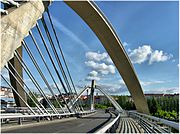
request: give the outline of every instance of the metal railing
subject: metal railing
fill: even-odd
[[[114,110],[112,111],[108,111],[111,113],[115,115],[117,117],[115,119],[100,129],[95,132],[96,133],[115,133],[117,128],[118,128],[120,120],[120,115],[122,115],[118,112],[120,111]]]
[[[57,118],[59,119],[64,117],[64,118],[72,116],[75,117],[83,116],[84,115],[91,114],[96,112],[96,110],[91,111],[89,110],[90,111],[86,111],[75,113],[70,113],[54,114],[46,114],[38,115],[40,114],[27,115],[27,114],[25,115],[21,114],[23,115],[17,114],[12,114],[2,115],[0,116],[1,122],[2,123],[9,123],[10,121],[10,119],[17,120],[18,124],[22,124],[22,122],[25,118],[29,118],[31,119],[36,118],[36,119],[39,123],[40,119],[41,118],[45,118],[49,120],[49,119],[52,120],[53,118]],[[47,117],[49,118],[46,118]]]
[[[175,129],[175,130],[179,131],[179,123],[178,123],[171,121],[170,121],[156,117],[140,113],[133,111],[129,111],[128,113],[130,117],[134,118],[134,119],[138,120],[138,122],[145,130],[153,132],[162,132],[164,133],[171,132],[171,128]]]

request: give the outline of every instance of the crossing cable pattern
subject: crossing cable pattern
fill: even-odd
[[[57,36],[57,34],[52,21],[49,9],[47,7],[47,14],[50,21],[51,26],[53,30],[53,32],[55,36],[58,46],[59,50],[63,60],[65,67],[67,71],[67,73],[69,77],[71,83],[73,87],[74,91],[76,94],[77,96],[77,92],[72,78],[67,64],[66,60],[64,56],[63,51],[61,47],[60,42]],[[83,111],[82,105],[81,108]],[[80,100],[80,104],[81,106],[81,102]]]
[[[55,63],[49,49],[45,40],[42,33],[38,23],[37,22],[36,26],[40,35],[41,38],[43,42],[43,44],[45,48],[49,58],[50,58],[50,60],[56,73],[56,75],[57,75],[60,82],[66,94],[68,95],[68,92],[66,88],[60,75]]]
[[[58,101],[56,96],[55,95],[48,82],[41,70],[34,57],[32,53],[28,47],[25,41],[22,42],[22,46],[23,46],[30,57],[35,66],[43,80],[52,94],[59,106],[63,111],[62,107]]]
[[[44,16],[42,18],[40,22],[44,25],[40,28],[38,23],[37,21],[36,27],[35,27],[38,32],[40,36],[48,56],[53,66],[54,71],[55,71],[58,78],[62,86],[62,89],[64,89],[65,93],[69,98],[69,102],[68,103],[61,91],[61,90],[54,77],[54,74],[51,73],[52,69],[52,68],[50,69],[44,56],[40,48],[38,43],[35,38],[32,31],[29,32],[29,36],[31,40],[33,43],[31,44],[24,39],[22,42],[22,46],[26,53],[30,59],[30,60],[33,64],[40,77],[43,81],[47,88],[50,92],[54,98],[60,109],[57,109],[53,104],[46,94],[35,75],[34,74],[30,69],[31,68],[25,61],[21,55],[17,50],[15,51],[14,56],[17,60],[21,67],[22,67],[24,74],[26,74],[40,94],[46,102],[50,108],[52,110],[50,110],[45,106],[40,103],[37,99],[35,95],[22,77],[11,63],[12,62],[8,62],[8,67],[6,64],[5,68],[12,76],[17,82],[23,90],[23,91],[35,105],[35,107],[30,107],[29,105],[17,91],[15,91],[15,92],[25,104],[33,114],[50,114],[54,113],[54,114],[78,112],[83,110],[81,101],[77,101],[76,97],[77,93],[67,64],[59,41],[52,21],[50,15],[49,11],[48,9],[47,13],[50,23],[51,26],[61,55],[67,72],[67,77],[64,69],[54,43],[48,28],[49,25],[47,25]],[[47,71],[55,86],[59,93],[59,95],[62,99],[65,106],[61,105],[60,101],[55,94],[55,93],[50,85],[49,80],[46,75],[43,71],[41,67],[41,63],[38,63],[36,59],[37,55],[33,55],[33,53],[30,47],[28,46],[33,45],[36,49],[45,66]],[[16,90],[12,86],[8,80],[6,80],[1,74],[1,76],[5,81],[13,90],[13,91]],[[48,38],[46,40],[44,39],[43,34],[41,30],[43,27]],[[47,40],[48,39],[50,45],[52,50],[54,50],[52,54],[46,42]],[[38,112],[36,113],[32,110],[36,108],[37,110],[38,108]],[[61,74],[60,73],[56,65],[60,68]],[[76,100],[76,104],[72,102]],[[55,58],[52,58],[54,54]],[[61,76],[62,74],[63,78],[62,80]],[[70,84],[69,82],[68,80],[70,80]]]
[[[35,78],[34,76],[27,66],[17,50],[15,52],[15,56],[18,60],[18,61],[21,65],[24,70],[31,80],[35,86],[38,90],[40,94],[41,94],[48,104],[54,113],[57,114],[58,113],[56,109],[55,108],[46,95],[36,79]]]
[[[66,91],[66,93],[68,89],[69,91],[69,93],[72,94],[72,91],[68,81],[64,70],[59,57],[57,52],[55,46],[51,37],[51,35],[48,29],[46,22],[44,18],[44,14],[41,20],[46,33],[49,41],[50,43],[50,45],[53,51],[53,53],[58,64],[58,66],[60,69],[62,75],[66,84],[66,88],[67,86]],[[69,96],[71,98],[70,101],[72,105],[72,99],[75,99],[74,97]],[[75,107],[77,108],[80,106]]]
[[[38,51],[38,52],[40,55],[43,61],[43,62],[47,69],[55,85],[59,92],[60,96],[62,96],[62,94],[59,87],[56,82],[50,70],[44,57],[38,45],[37,44],[37,43],[31,31],[30,30],[29,34],[31,37]],[[62,98],[70,113],[70,110],[65,99],[64,98],[63,96]]]
[[[45,111],[46,111],[46,110],[43,105],[39,102],[33,92],[31,92],[31,91],[24,81],[23,80],[19,74],[16,70],[9,61],[8,65],[11,66],[9,68],[5,66],[5,67],[15,79],[24,91],[30,98],[37,107],[42,113],[43,115],[44,113],[44,111],[38,106],[40,105]],[[20,79],[28,90],[29,92],[29,93],[25,90],[24,89],[22,83],[21,85],[21,81],[20,83],[19,81],[15,75],[13,74],[11,70],[12,70],[16,73],[14,74],[17,74]],[[30,96],[32,95],[35,99],[35,100]],[[38,105],[37,103],[39,103],[39,105]],[[8,69],[11,68],[13,69]]]

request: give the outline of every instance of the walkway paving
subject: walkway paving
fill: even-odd
[[[119,126],[117,130],[117,133],[144,133],[143,129],[141,128],[140,127],[137,123],[136,121],[129,117],[125,116],[123,117],[121,117]]]
[[[90,132],[88,133],[94,132],[99,128],[101,127],[115,118],[115,116],[108,113],[106,113],[103,111],[98,111],[98,112],[92,115],[80,118],[67,121],[61,122],[63,121],[59,122],[55,121],[54,123],[53,121],[50,123],[44,124],[39,123],[34,126],[30,125],[31,126],[13,128],[11,129],[2,129],[1,132],[4,133],[73,133],[71,132],[78,133],[85,133]]]

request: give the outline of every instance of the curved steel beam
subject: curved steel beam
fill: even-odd
[[[95,85],[95,89],[99,89],[97,90],[101,91],[101,93],[105,95],[108,99],[118,111],[119,112],[123,113],[122,112],[124,111],[120,106],[114,99],[114,98],[109,95],[108,94],[108,93],[99,86]],[[87,87],[85,88],[81,91],[73,102],[73,106],[75,104],[84,92],[90,89],[91,89],[91,87]],[[72,106],[71,104],[70,109]]]
[[[148,106],[139,81],[136,74],[132,64],[130,60],[123,47],[121,42],[112,26],[97,6],[91,1],[65,1],[65,3],[75,11],[89,26],[99,39],[108,53],[115,65],[123,79],[128,89],[132,96],[133,100],[134,100],[137,111],[142,113],[149,114],[149,111]]]

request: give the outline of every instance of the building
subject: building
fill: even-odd
[[[154,97],[158,98],[165,97],[179,97],[179,93],[177,94],[145,94],[145,97],[148,98]]]
[[[0,97],[3,98],[14,98],[14,96],[11,88],[2,86],[0,88]]]

